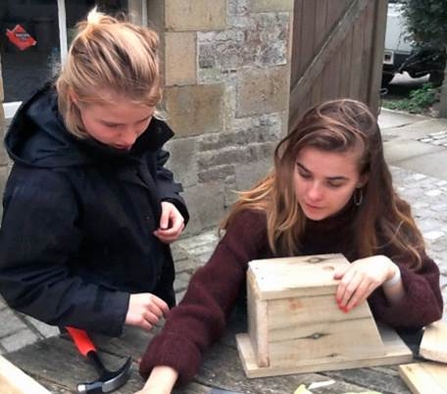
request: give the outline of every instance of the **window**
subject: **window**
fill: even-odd
[[[8,119],[13,116],[20,103],[45,81],[50,79],[54,73],[61,58],[65,59],[68,43],[73,34],[77,21],[84,18],[90,9],[97,5],[100,10],[112,14],[123,12],[127,13],[129,9],[128,4],[132,1],[132,13],[142,16],[140,21],[145,22],[145,0],[139,0],[15,0],[0,0],[0,50],[4,91],[4,104],[5,114]],[[13,31],[16,26],[20,26],[18,33],[20,35],[20,28],[24,29],[36,43],[28,48],[21,50],[12,42],[6,33]]]

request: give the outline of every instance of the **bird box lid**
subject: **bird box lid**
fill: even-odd
[[[248,281],[253,288],[257,297],[262,300],[296,297],[299,296],[334,295],[336,287],[339,281],[333,279],[334,273],[339,267],[350,263],[342,254],[325,254],[323,255],[316,255],[256,260],[249,262]]]

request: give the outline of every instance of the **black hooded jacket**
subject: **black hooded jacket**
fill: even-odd
[[[118,151],[92,139],[80,140],[66,130],[57,108],[57,95],[52,87],[48,86],[38,92],[19,109],[5,138],[6,148],[14,164],[6,186],[3,202],[4,211],[0,235],[0,292],[11,307],[52,325],[77,327],[110,335],[120,335],[128,308],[130,293],[150,292],[162,298],[172,307],[175,302],[173,287],[174,267],[169,247],[158,240],[152,233],[158,226],[161,211],[161,201],[173,202],[187,221],[188,213],[181,197],[181,185],[173,181],[172,173],[163,167],[169,155],[160,148],[174,134],[164,122],[153,118],[148,128],[137,140],[129,152]]]

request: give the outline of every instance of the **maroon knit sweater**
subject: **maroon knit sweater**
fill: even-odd
[[[202,353],[223,335],[227,320],[238,296],[241,286],[245,286],[246,273],[249,261],[256,259],[273,257],[268,245],[265,214],[261,212],[245,210],[235,217],[207,264],[196,272],[191,280],[183,301],[171,311],[162,332],[151,341],[140,363],[140,374],[146,379],[154,366],[161,365],[170,366],[179,372],[178,384],[187,383],[198,371],[201,363]],[[439,282],[439,269],[435,262],[424,255],[423,268],[416,273],[408,268],[405,263],[393,255],[393,260],[400,268],[406,295],[398,305],[390,306],[387,301],[380,287],[367,299],[375,318],[395,328],[410,328],[421,327],[441,318],[443,305]],[[303,254],[343,253],[351,262],[357,258],[352,250],[352,215],[349,210],[332,218],[317,222],[308,221],[303,242]],[[380,253],[391,257],[392,253],[385,249]]]

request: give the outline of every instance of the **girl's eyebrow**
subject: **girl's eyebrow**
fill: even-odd
[[[327,180],[333,181],[344,180],[348,180],[348,178],[343,176],[335,176],[331,177],[326,177]],[[310,174],[312,174],[312,172],[306,168],[303,164],[297,161],[296,164],[300,169]]]
[[[109,125],[118,126],[123,124],[125,123],[114,122],[106,120],[102,120],[103,123]],[[136,121],[135,123],[137,123],[145,121],[151,118],[152,118],[153,114],[142,119]]]

